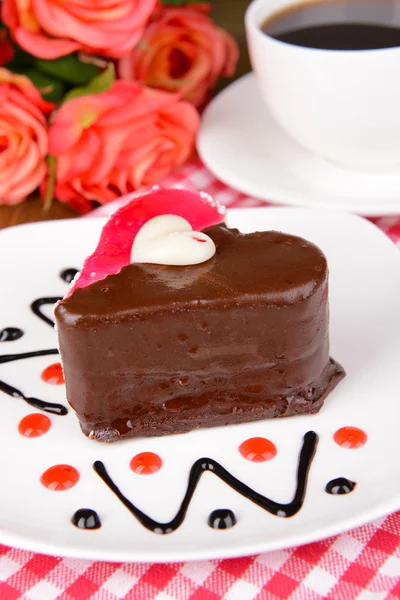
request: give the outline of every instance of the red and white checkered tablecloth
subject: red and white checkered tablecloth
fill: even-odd
[[[325,598],[335,600],[365,600],[400,599],[400,512],[365,526],[326,540],[304,546],[243,558],[157,565],[128,563],[121,564],[56,557],[50,557],[0,545],[0,600],[120,600],[311,600]],[[164,182],[164,186],[178,186],[205,190],[228,207],[259,206],[263,203],[229,188],[217,180],[200,162],[196,161],[186,166]],[[400,248],[400,217],[378,218],[372,219]]]

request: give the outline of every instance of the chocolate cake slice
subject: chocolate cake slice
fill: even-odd
[[[169,266],[155,264],[129,264],[115,274],[73,292],[58,304],[55,312],[68,399],[78,416],[83,432],[93,439],[110,442],[125,438],[161,435],[188,431],[192,429],[318,412],[328,394],[344,376],[344,370],[329,355],[328,267],[325,257],[317,247],[301,238],[274,231],[244,234],[220,224],[205,230],[216,246],[216,255],[199,265]]]

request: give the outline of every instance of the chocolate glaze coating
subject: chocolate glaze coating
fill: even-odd
[[[318,412],[326,396],[344,375],[343,369],[329,357],[328,269],[325,257],[316,246],[300,238],[273,231],[245,235],[220,224],[206,230],[217,246],[217,254],[201,265],[178,267],[143,264],[127,265],[120,272],[75,292],[57,304],[55,314],[69,402],[76,411],[84,434],[102,441],[113,441],[123,438],[158,435],[188,431],[194,428],[245,422],[260,419]]]

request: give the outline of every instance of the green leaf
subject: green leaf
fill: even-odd
[[[100,71],[99,67],[91,63],[83,62],[80,61],[76,53],[51,60],[35,59],[34,65],[37,70],[51,77],[74,86],[83,86],[88,84]]]
[[[113,63],[109,63],[104,71],[92,79],[88,85],[84,87],[80,87],[72,89],[67,93],[63,99],[63,102],[82,96],[87,95],[91,95],[99,93],[106,91],[110,88],[113,83],[115,79],[115,69]]]
[[[44,99],[53,102],[58,103],[61,99],[65,93],[65,84],[60,81],[53,79],[34,69],[29,69],[24,71],[24,75],[28,77],[39,91]]]
[[[47,187],[45,192],[44,205],[44,210],[47,211],[50,209],[54,196],[55,183],[56,179],[56,158],[50,154],[47,158],[48,168],[48,172]]]
[[[13,45],[14,51],[14,58],[7,63],[7,68],[13,72],[24,74],[25,70],[33,67],[34,62],[35,60],[33,56],[27,53],[17,46]]]

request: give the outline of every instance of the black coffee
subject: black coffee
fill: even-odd
[[[321,2],[312,2],[295,4],[276,14],[266,20],[261,27],[264,32],[275,39],[294,45],[317,49],[340,50],[362,50],[400,47],[400,0],[326,0]]]

